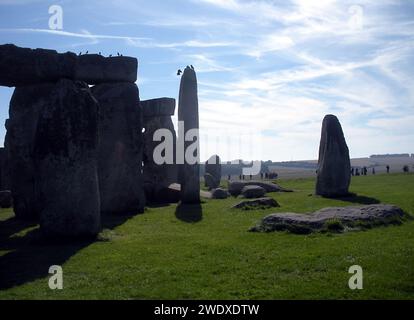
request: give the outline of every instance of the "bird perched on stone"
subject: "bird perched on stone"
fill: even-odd
[[[177,72],[177,76],[180,76],[182,74],[182,70],[180,68]]]
[[[87,54],[90,52],[86,51],[86,55]]]
[[[119,52],[117,52],[117,56],[120,56]]]
[[[101,55],[101,52],[99,52],[99,55]]]
[[[190,66],[192,70],[194,70],[194,66],[192,65]]]
[[[82,52],[79,52],[79,56],[83,55],[82,54]]]
[[[112,57],[112,54],[110,54],[109,57]]]

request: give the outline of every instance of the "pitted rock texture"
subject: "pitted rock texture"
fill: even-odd
[[[251,231],[265,232],[278,231],[289,231],[293,233],[304,234],[321,231],[342,231],[348,228],[371,227],[381,225],[400,223],[404,215],[403,210],[396,206],[384,204],[378,204],[374,205],[338,207],[325,208],[309,214],[287,213],[278,213],[269,215],[262,219],[258,226],[252,228]]]

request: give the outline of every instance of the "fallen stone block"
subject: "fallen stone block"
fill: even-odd
[[[250,231],[259,232],[284,231],[300,234],[306,234],[314,232],[327,231],[341,232],[347,230],[369,228],[376,226],[394,224],[400,224],[404,216],[403,210],[393,205],[378,204],[374,205],[339,207],[325,208],[312,213],[305,214],[291,213],[279,213],[268,215],[256,226],[250,229]]]
[[[266,209],[274,207],[278,207],[280,206],[277,201],[272,198],[268,197],[263,197],[265,198],[261,198],[252,200],[245,200],[240,202],[232,207],[234,209],[253,210],[262,209]]]

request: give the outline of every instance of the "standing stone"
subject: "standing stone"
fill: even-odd
[[[15,88],[10,102],[9,115],[9,119],[6,124],[7,131],[5,141],[9,160],[10,186],[12,192],[15,216],[20,219],[31,220],[38,219],[39,213],[36,207],[37,203],[35,196],[35,173],[37,169],[34,164],[33,157],[34,140],[40,112],[46,104],[50,104],[50,98],[49,96],[55,87],[53,84],[43,84]]]
[[[100,231],[100,215],[99,192],[97,172],[98,124],[98,104],[91,94],[87,84],[64,79],[53,85],[48,85],[48,90],[43,97],[36,129],[34,144],[35,182],[36,204],[40,214],[40,228],[43,234],[47,236],[67,237],[94,236]]]
[[[219,156],[217,155],[212,155],[208,160],[205,165],[205,186],[209,188],[210,189],[215,189],[219,187],[221,179],[221,160]],[[209,176],[211,176],[211,180]]]
[[[13,200],[12,199],[11,191],[7,190],[3,190],[5,191],[0,191],[0,208],[8,208],[12,207]]]
[[[350,184],[351,174],[351,167],[349,153],[340,122],[335,115],[328,115],[323,119],[321,138],[319,150],[319,156],[316,189],[316,194],[326,197],[338,197],[348,195],[348,189]]]
[[[130,214],[143,213],[145,202],[142,184],[143,180],[142,173],[142,119],[141,108],[139,104],[139,94],[137,86],[131,83],[109,83],[98,85],[92,88],[93,96],[99,101],[99,154],[98,169],[101,210],[102,214]]]
[[[5,137],[5,141],[4,143],[5,147],[4,148],[0,148],[0,191],[3,190],[10,190],[10,184],[9,169],[8,152],[6,148],[7,143]]]
[[[182,203],[200,203],[199,155],[199,136],[192,141],[185,141],[186,134],[192,129],[196,129],[198,132],[199,126],[198,104],[197,83],[196,72],[191,67],[186,67],[181,79],[179,97],[178,120],[184,122],[184,128],[179,125],[178,139],[178,143],[184,146],[184,150],[186,153],[188,147],[194,144],[197,146],[196,150],[193,155],[197,158],[196,164],[188,163],[188,159],[184,158],[184,164],[180,166],[179,177],[179,181],[181,185],[181,199]]]
[[[145,129],[143,136],[144,143],[143,150],[143,163],[144,187],[147,200],[157,202],[165,202],[169,197],[165,197],[166,191],[171,184],[177,183],[178,179],[177,174],[177,168],[175,161],[176,132],[171,117],[175,111],[175,99],[171,98],[159,98],[140,102],[143,114],[143,126]],[[159,146],[168,141],[154,141],[154,133],[160,129],[166,130],[170,133],[171,141],[171,153],[170,155],[172,162],[161,164],[156,163],[154,157],[154,150]],[[168,155],[163,155],[164,159],[168,159]]]

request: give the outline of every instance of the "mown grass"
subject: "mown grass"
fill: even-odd
[[[279,181],[282,186],[293,189],[294,193],[270,193],[281,204],[280,208],[247,211],[230,209],[240,199],[207,200],[202,205],[202,219],[194,223],[183,222],[175,215],[176,205],[147,209],[145,214],[128,218],[114,218],[105,222],[106,228],[97,242],[81,242],[73,244],[48,244],[38,238],[38,226],[24,225],[12,219],[12,210],[1,210],[0,218],[0,299],[383,299],[414,299],[414,221],[408,221],[399,226],[380,227],[365,231],[340,234],[322,234],[300,235],[285,233],[253,233],[247,231],[261,218],[268,214],[276,212],[309,212],[328,206],[340,206],[380,202],[398,205],[409,214],[414,215],[414,174],[394,174],[353,178],[351,190],[359,195],[351,201],[326,199],[309,195],[313,192],[314,179],[302,179]],[[51,291],[48,286],[48,267],[55,264],[63,266],[64,290]],[[349,267],[356,264],[362,266],[364,273],[364,289],[353,291],[348,288]]]

